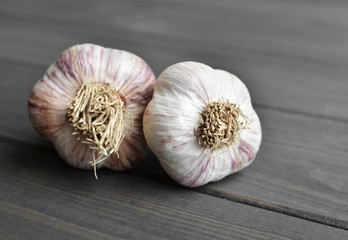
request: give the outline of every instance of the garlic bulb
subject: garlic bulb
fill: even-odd
[[[204,185],[209,182],[219,180],[230,174],[245,168],[253,161],[261,143],[261,128],[259,119],[252,106],[249,93],[245,85],[235,76],[223,70],[216,70],[204,64],[193,62],[183,62],[168,67],[159,77],[156,83],[153,97],[145,111],[143,121],[145,138],[149,147],[156,155],[165,171],[176,181],[183,185],[192,187]]]
[[[100,46],[91,44],[83,44],[74,46],[61,53],[57,59],[48,69],[43,78],[36,83],[29,98],[28,109],[31,122],[37,132],[53,142],[59,155],[71,165],[80,168],[98,168],[103,166],[115,170],[124,170],[132,168],[147,154],[147,148],[142,129],[142,119],[144,110],[152,95],[155,81],[155,77],[149,66],[139,57],[129,52],[113,49],[104,48]]]

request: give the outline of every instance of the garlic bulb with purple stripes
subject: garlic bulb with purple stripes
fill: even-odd
[[[43,78],[36,83],[29,97],[28,109],[31,122],[37,132],[53,142],[59,155],[71,165],[80,168],[98,168],[103,166],[115,170],[126,170],[131,168],[144,158],[148,150],[143,134],[142,123],[143,113],[152,96],[155,81],[155,77],[149,66],[139,57],[129,52],[113,49],[104,48],[100,46],[91,44],[83,44],[74,46],[62,52],[57,59],[48,69]]]
[[[153,97],[145,111],[143,121],[145,138],[150,148],[156,155],[165,171],[176,181],[183,185],[191,187],[200,186],[213,181],[217,181],[232,173],[239,171],[248,166],[253,161],[260,146],[262,133],[259,119],[252,106],[249,93],[245,85],[235,76],[225,71],[214,69],[204,64],[193,62],[183,62],[168,67],[159,77],[156,83]]]

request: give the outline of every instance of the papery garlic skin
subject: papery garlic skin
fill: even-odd
[[[145,61],[136,55],[125,51],[105,48],[94,44],[82,44],[73,46],[61,53],[57,59],[48,69],[43,78],[36,83],[29,97],[28,109],[31,122],[37,132],[53,142],[59,155],[71,165],[80,168],[94,168],[91,164],[92,158],[92,151],[89,146],[77,140],[77,136],[72,135],[74,130],[67,118],[67,106],[74,98],[78,89],[86,82],[109,85],[115,87],[124,103],[128,114],[125,120],[126,124],[126,131],[118,152],[119,158],[115,152],[105,160],[97,165],[98,168],[103,166],[115,170],[126,170],[131,168],[146,156],[148,149],[143,135],[142,122],[143,113],[153,93],[154,84],[156,80],[152,71]]]
[[[143,121],[145,138],[150,148],[158,158],[163,168],[174,180],[183,185],[191,187],[200,186],[213,181],[217,181],[232,173],[239,171],[248,166],[254,159],[259,149],[261,141],[261,127],[259,119],[252,106],[249,93],[245,85],[235,76],[223,70],[216,70],[204,64],[193,62],[182,62],[169,67],[158,77],[153,97],[145,111]],[[228,101],[237,105],[248,118],[249,123],[247,128],[238,132],[240,139],[232,144],[224,146],[216,150],[203,147],[196,133],[200,123],[202,110],[211,102]]]

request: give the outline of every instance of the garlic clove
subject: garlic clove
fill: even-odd
[[[33,126],[37,132],[46,138],[51,139],[55,137],[56,135],[64,126],[66,122],[66,117],[65,115],[69,97],[68,93],[62,91],[58,86],[54,84],[53,80],[48,79],[45,75],[39,82],[37,82],[33,89],[29,98],[28,109],[29,107],[29,116]]]
[[[116,170],[125,170],[131,168],[144,158],[147,152],[147,148],[142,129],[142,116],[147,104],[152,97],[155,80],[154,74],[144,60],[133,54],[125,51],[105,48],[92,44],[81,44],[72,47],[62,52],[57,59],[48,69],[44,76],[34,87],[29,98],[28,110],[32,124],[39,133],[53,142],[60,156],[73,166],[81,168],[91,168],[91,161],[96,168],[104,166]],[[89,145],[85,144],[88,140]]]
[[[88,169],[92,169],[93,167],[90,162],[85,160],[86,156],[91,156],[93,153],[89,146],[81,142],[76,140],[76,136],[72,135],[73,130],[70,125],[66,124],[58,133],[56,137],[52,140],[54,144],[58,154],[61,158],[66,160],[69,165],[79,168]],[[100,165],[97,167],[100,167],[101,163]]]
[[[142,156],[146,155],[148,149],[143,147],[146,143],[143,137],[134,134],[134,135],[130,134],[130,135],[125,136],[120,147],[120,149],[118,153],[119,157],[118,158],[117,154],[112,154],[109,159],[105,160],[104,166],[117,171],[123,171],[129,169],[131,169],[139,163],[139,155]]]
[[[154,94],[144,114],[144,132],[146,140],[150,148],[158,158],[165,171],[180,184],[191,187],[200,186],[212,181],[217,181],[230,174],[243,169],[253,161],[260,146],[261,138],[261,128],[259,119],[252,107],[249,93],[245,85],[235,76],[223,70],[216,70],[204,64],[193,62],[183,62],[171,66],[162,72],[157,81]],[[212,128],[227,129],[237,129],[225,131],[221,141],[214,142],[211,136],[199,135],[203,132],[202,123],[206,123],[214,138],[220,139],[220,132]],[[210,104],[220,111],[208,114]],[[212,120],[203,120],[204,110]],[[208,145],[204,145],[203,137],[207,137],[212,143],[204,142]],[[217,118],[215,114],[219,115],[226,118]],[[245,117],[247,117],[248,125],[242,125],[246,123]]]

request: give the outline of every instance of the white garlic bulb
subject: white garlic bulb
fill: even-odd
[[[59,155],[71,165],[80,168],[98,168],[103,166],[115,170],[126,170],[131,168],[144,158],[148,149],[143,135],[142,124],[143,113],[153,93],[155,77],[152,71],[145,61],[133,54],[125,51],[105,48],[92,44],[83,44],[74,46],[61,53],[57,59],[48,69],[43,78],[36,83],[29,98],[28,109],[31,122],[37,132],[53,142]]]
[[[145,138],[150,148],[156,155],[165,171],[176,181],[183,185],[193,187],[203,185],[210,182],[219,180],[230,174],[245,168],[253,161],[260,146],[262,133],[259,119],[252,106],[249,93],[245,85],[235,76],[225,71],[213,69],[206,65],[194,62],[182,62],[169,67],[158,77],[153,97],[145,111],[143,121]]]

